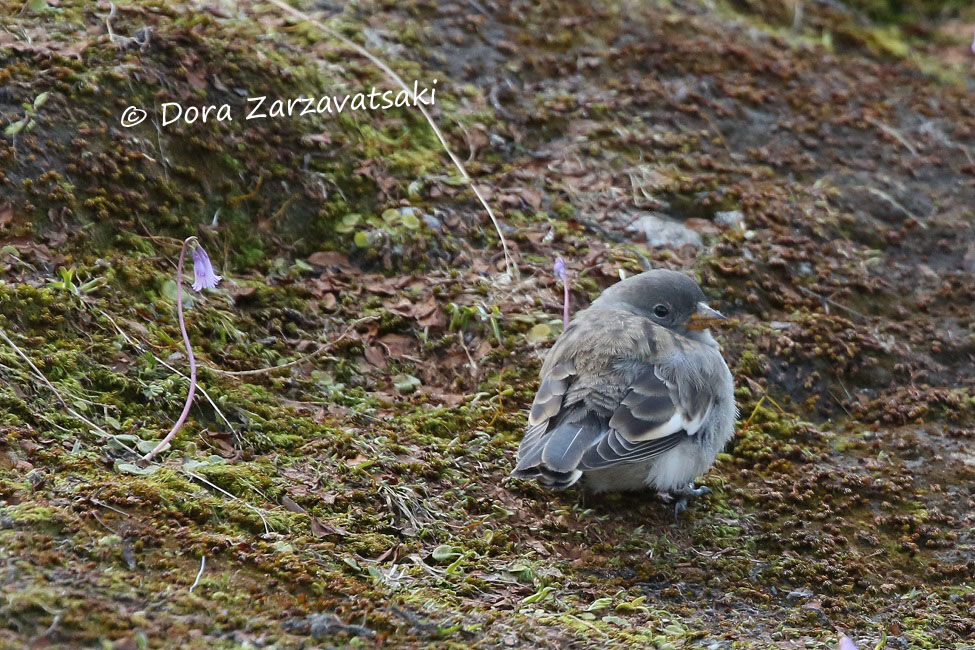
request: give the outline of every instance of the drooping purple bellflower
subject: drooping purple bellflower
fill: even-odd
[[[194,282],[192,286],[194,291],[199,292],[204,288],[211,289],[216,287],[218,283],[222,280],[222,276],[215,274],[210,259],[208,255],[201,245],[197,242],[192,251],[194,270]]]
[[[184,262],[188,246],[192,248],[194,275],[193,291],[199,292],[205,288],[215,288],[223,277],[214,273],[209,257],[194,235],[183,241],[177,265],[176,278],[176,303],[178,323],[182,336],[190,369],[189,386],[183,409],[178,419],[166,436],[149,452],[142,457],[143,462],[148,463],[167,446],[186,421],[192,405],[197,386],[197,365],[186,326],[183,308],[182,289]]]

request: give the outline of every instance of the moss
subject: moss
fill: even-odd
[[[31,54],[9,46],[0,81],[14,101],[0,104],[5,124],[29,92],[52,92],[35,129],[0,146],[1,179],[14,210],[4,233],[0,317],[5,330],[56,386],[55,396],[14,350],[0,348],[0,535],[15,572],[4,589],[0,645],[39,638],[62,613],[50,643],[221,647],[273,638],[281,644],[372,645],[376,639],[333,627],[311,642],[308,615],[332,612],[342,624],[365,625],[391,645],[565,647],[765,646],[797,639],[831,648],[835,626],[874,635],[878,616],[900,621],[903,643],[934,647],[970,636],[972,600],[960,492],[973,475],[959,459],[975,409],[971,390],[934,386],[933,366],[955,374],[969,349],[935,324],[964,326],[950,308],[971,301],[963,279],[947,272],[929,297],[919,281],[905,317],[899,277],[924,278],[910,266],[881,279],[878,265],[920,258],[924,234],[902,234],[837,204],[848,189],[822,175],[864,155],[890,178],[923,159],[919,174],[949,174],[925,156],[908,157],[861,118],[925,113],[909,97],[936,101],[940,119],[962,123],[970,99],[923,76],[904,58],[920,46],[907,24],[856,26],[811,2],[799,36],[781,3],[740,2],[760,31],[718,11],[535,4],[517,21],[415,3],[357,7],[329,20],[356,40],[381,17],[379,52],[407,78],[451,78],[437,115],[448,137],[512,230],[523,278],[513,285],[498,280],[495,235],[420,116],[405,110],[303,119],[135,127],[118,138],[117,113],[129,103],[148,106],[167,97],[246,108],[237,89],[282,97],[341,92],[384,82],[376,71],[304,23],[288,23],[267,7],[233,18],[140,0],[113,19],[118,35],[152,26],[151,46],[142,51],[89,44],[79,59],[62,51],[105,20],[76,1],[35,14],[46,30]],[[531,327],[558,319],[558,291],[548,276],[553,253],[573,265],[573,303],[581,307],[625,270],[639,272],[635,249],[654,265],[695,269],[710,297],[731,307],[740,322],[718,336],[736,375],[742,430],[704,480],[714,491],[674,522],[671,507],[645,495],[556,494],[508,477],[545,346],[524,339]],[[198,234],[227,280],[221,290],[187,297],[187,317],[205,391],[160,467],[142,475],[127,447],[161,438],[180,411],[188,383],[161,362],[185,371],[170,282],[179,239]],[[710,222],[718,209],[742,210],[747,228],[706,235],[710,250],[692,265],[687,253],[611,243],[600,232],[630,208],[664,210]],[[533,91],[514,97],[490,85],[498,63]],[[106,285],[83,291],[47,286],[62,270]],[[421,380],[416,392],[401,395],[389,381],[400,372]],[[412,311],[430,299],[449,323]],[[822,129],[829,129],[828,165],[816,147]],[[108,437],[79,422],[65,406],[91,419]],[[768,116],[777,136],[749,122]],[[958,206],[947,192],[939,219]],[[857,78],[857,97],[837,79]],[[947,169],[967,164],[943,151]],[[442,32],[461,43],[427,42]],[[404,213],[429,217],[417,229]],[[321,250],[345,253],[322,264]]]

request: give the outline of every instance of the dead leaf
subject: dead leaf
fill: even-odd
[[[365,348],[364,355],[367,361],[372,365],[377,367],[381,367],[385,366],[386,360],[385,354],[380,346],[374,345]]]
[[[533,549],[541,555],[546,557],[551,555],[550,551],[538,540],[533,540],[528,542],[528,546]]]
[[[316,517],[311,517],[311,531],[316,537],[335,536],[348,536],[349,532],[340,526],[323,521]]]
[[[396,334],[386,334],[377,341],[384,346],[389,356],[396,359],[402,358],[410,353],[413,348],[413,340],[404,336]]]
[[[280,504],[289,511],[294,513],[305,514],[306,510],[289,497],[284,495]]]
[[[344,272],[352,271],[353,267],[349,260],[348,256],[343,253],[336,251],[323,251],[314,253],[307,258],[307,263],[324,268],[334,267]]]
[[[538,191],[531,189],[523,189],[521,192],[521,197],[533,210],[537,210],[541,206],[542,196]]]
[[[251,296],[256,292],[256,287],[248,286],[244,286],[234,283],[228,283],[225,288],[230,295],[234,300],[236,302],[242,301]]]
[[[414,315],[417,319],[418,324],[422,327],[438,330],[446,327],[446,319],[439,304],[432,295],[414,306]]]
[[[356,467],[370,460],[369,458],[360,454],[355,457],[346,461],[346,464],[352,467]]]
[[[478,124],[466,132],[466,138],[468,147],[470,152],[469,159],[473,161],[478,151],[488,146],[489,140],[486,131],[482,125]]]
[[[392,301],[387,301],[383,304],[389,312],[398,315],[408,318],[414,317],[415,311],[415,306],[413,302],[404,298],[391,305]]]
[[[476,360],[480,360],[487,356],[492,350],[492,346],[489,340],[485,339],[477,346],[473,355]]]

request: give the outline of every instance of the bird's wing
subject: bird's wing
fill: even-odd
[[[681,376],[674,365],[661,361],[682,346],[672,333],[642,318],[626,313],[601,333],[615,343],[611,346],[587,345],[566,345],[571,339],[593,336],[592,330],[574,322],[552,349],[543,369],[543,378],[529,414],[529,425],[519,450],[515,476],[545,476],[553,471],[574,481],[583,470],[602,469],[650,459],[667,451],[698,431],[713,406],[713,397],[698,376]],[[626,360],[631,380],[624,385],[613,386],[611,404],[606,404],[605,382],[598,377],[622,360]],[[588,408],[587,403],[599,401],[604,408]],[[606,375],[610,378],[622,376],[620,371]]]
[[[578,469],[588,470],[603,469],[622,464],[648,460],[669,450],[698,431],[712,406],[713,400],[707,398],[708,392],[685,386],[683,382],[662,379],[661,365],[645,362],[640,364],[641,372],[630,382],[625,395],[609,419],[605,431],[596,443],[589,447],[580,459]]]

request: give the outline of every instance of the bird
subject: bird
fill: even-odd
[[[675,518],[686,508],[690,499],[711,492],[706,486],[695,487],[693,480],[707,472],[733,435],[738,412],[735,401],[733,377],[709,328],[728,322],[726,317],[708,305],[701,287],[690,277],[678,271],[654,269],[626,278],[606,289],[589,307],[577,313],[549,351],[540,371],[540,384],[532,404],[512,475],[522,479],[534,479],[548,488],[564,490],[584,478],[584,486],[593,493],[653,489],[666,501],[674,501]]]

